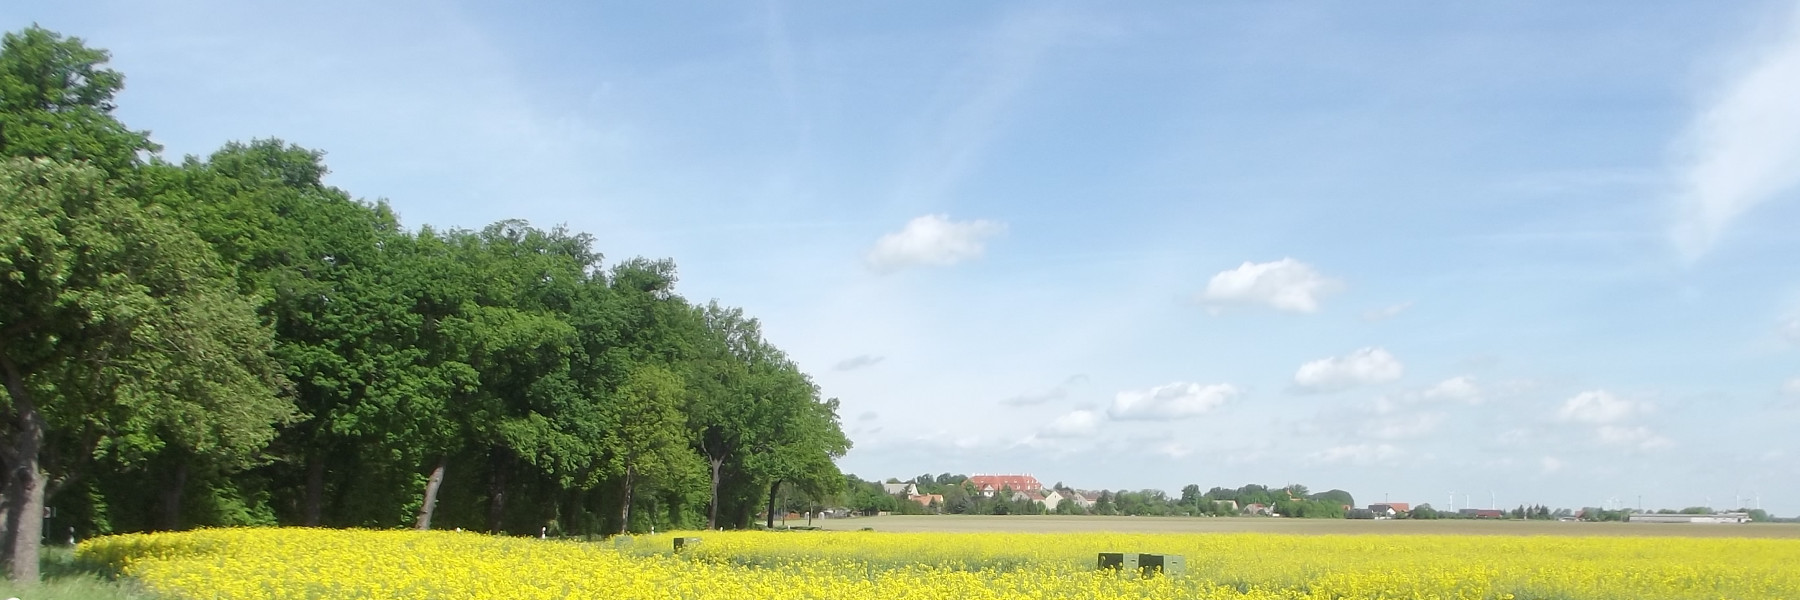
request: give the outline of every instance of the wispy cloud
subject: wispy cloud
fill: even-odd
[[[1793,108],[1800,103],[1800,3],[1787,16],[1785,31],[1776,39],[1753,51],[1754,58],[1722,88],[1696,116],[1682,144],[1689,159],[1681,168],[1682,187],[1678,197],[1679,214],[1674,233],[1676,243],[1690,260],[1701,256],[1717,242],[1731,222],[1752,209],[1800,184],[1800,111]]]
[[[1674,443],[1669,439],[1644,426],[1627,426],[1608,425],[1597,428],[1598,439],[1604,444],[1623,446],[1639,450],[1651,450],[1669,447]]]
[[[1376,322],[1388,320],[1400,315],[1411,307],[1413,303],[1409,301],[1390,305],[1383,307],[1366,311],[1362,314],[1362,320],[1370,322]]]
[[[1447,418],[1443,413],[1412,413],[1408,414],[1383,416],[1367,420],[1358,429],[1357,434],[1364,438],[1383,440],[1396,440],[1421,438],[1437,431]]]
[[[797,81],[794,44],[788,31],[783,4],[778,0],[769,0],[765,5],[763,28],[765,52],[771,77],[780,94],[790,118],[803,116],[798,106]]]
[[[1617,423],[1643,410],[1641,404],[1618,396],[1605,390],[1594,390],[1581,393],[1566,400],[1557,414],[1558,419],[1565,421],[1598,424]]]
[[[1325,392],[1338,391],[1358,386],[1390,382],[1398,379],[1404,374],[1404,365],[1390,353],[1380,347],[1369,347],[1357,350],[1345,356],[1320,359],[1303,364],[1296,372],[1293,379],[1297,390],[1311,392]]]
[[[984,254],[987,240],[1004,232],[1006,227],[1003,223],[981,220],[957,222],[942,214],[928,214],[910,220],[902,230],[882,236],[864,258],[868,267],[878,273],[890,273],[914,266],[948,266],[980,257]]]
[[[1561,471],[1566,466],[1564,461],[1556,457],[1550,456],[1545,456],[1540,459],[1540,465],[1543,473],[1548,474]]]
[[[1077,31],[1081,22],[1055,9],[1010,14],[981,42],[969,62],[948,75],[938,91],[938,98],[926,115],[925,129],[931,137],[921,140],[913,161],[904,175],[897,195],[907,202],[930,203],[940,199],[978,165],[983,152],[1003,128],[1010,104],[1029,87],[1049,52]]]
[[[842,372],[855,370],[873,366],[878,364],[886,359],[882,356],[863,354],[839,362],[833,366],[833,370]]]
[[[1382,443],[1378,444],[1351,444],[1332,447],[1312,454],[1312,458],[1322,462],[1336,464],[1371,465],[1391,463],[1403,455],[1399,448],[1390,444]]]
[[[1431,399],[1440,399],[1464,402],[1470,404],[1480,404],[1484,399],[1483,392],[1471,377],[1464,376],[1458,376],[1440,382],[1423,392],[1424,397]]]
[[[1215,310],[1227,305],[1258,304],[1289,312],[1312,313],[1318,311],[1323,298],[1341,288],[1341,283],[1321,274],[1310,265],[1291,258],[1262,263],[1246,262],[1236,268],[1218,273],[1210,279],[1206,288],[1199,296],[1199,300]]]
[[[1193,453],[1195,449],[1190,445],[1175,441],[1169,441],[1157,445],[1154,452],[1159,455],[1176,459],[1185,457]]]
[[[1035,393],[1023,394],[1002,400],[1002,404],[1010,406],[1033,406],[1067,398],[1074,387],[1086,382],[1087,378],[1083,375],[1073,375],[1051,389]]]

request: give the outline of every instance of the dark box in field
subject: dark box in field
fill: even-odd
[[[1173,555],[1129,553],[1118,553],[1099,553],[1097,559],[1097,568],[1104,570],[1131,571],[1139,571],[1144,577],[1160,573],[1167,575],[1179,575],[1185,573],[1185,560],[1183,556]]]

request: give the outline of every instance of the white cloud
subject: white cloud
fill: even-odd
[[[1320,359],[1303,364],[1297,371],[1294,377],[1295,384],[1302,390],[1320,392],[1341,390],[1362,385],[1390,382],[1399,379],[1405,371],[1402,363],[1382,348],[1370,347],[1357,350],[1345,356]]]
[[[889,273],[913,266],[949,266],[984,255],[986,240],[1007,230],[1005,224],[986,220],[956,222],[941,214],[928,214],[910,220],[902,230],[882,236],[864,258],[868,267],[879,273]]]
[[[1361,465],[1371,465],[1391,462],[1402,455],[1400,449],[1392,445],[1384,444],[1355,444],[1332,447],[1313,454],[1313,458],[1328,463],[1347,463]]]
[[[1197,383],[1176,382],[1143,390],[1126,390],[1116,394],[1113,404],[1107,411],[1108,416],[1116,420],[1181,419],[1203,414],[1219,407],[1242,393],[1240,389],[1229,384],[1217,384],[1205,385]]]
[[[1039,436],[1046,438],[1080,438],[1091,437],[1097,434],[1100,423],[1100,416],[1097,412],[1090,410],[1075,410],[1058,417],[1040,431]]]
[[[1753,50],[1755,58],[1720,90],[1690,124],[1682,149],[1691,159],[1681,167],[1682,189],[1678,201],[1679,216],[1674,233],[1675,241],[1690,259],[1705,253],[1714,244],[1733,220],[1800,183],[1800,112],[1793,109],[1800,96],[1800,7],[1795,7],[1780,38]]]
[[[1482,391],[1471,378],[1464,376],[1459,376],[1439,382],[1424,392],[1424,396],[1429,399],[1439,399],[1464,402],[1470,404],[1479,404],[1483,401]]]
[[[1800,315],[1787,317],[1780,325],[1779,330],[1781,335],[1791,342],[1800,344]]]
[[[841,361],[834,366],[832,370],[839,371],[850,371],[876,365],[886,359],[882,356],[870,355],[865,354],[857,356]]]
[[[1562,470],[1565,466],[1565,462],[1558,458],[1549,456],[1541,457],[1540,464],[1544,473],[1554,473]]]
[[[1409,301],[1371,310],[1365,311],[1362,316],[1364,321],[1375,322],[1383,321],[1394,318],[1410,308],[1413,303]]]
[[[1311,266],[1291,258],[1284,258],[1275,262],[1257,263],[1246,262],[1235,269],[1221,272],[1213,276],[1199,299],[1215,309],[1223,305],[1240,304],[1263,304],[1284,311],[1310,313],[1318,311],[1323,297],[1341,289],[1341,283],[1322,275]]]
[[[1782,388],[1783,394],[1793,397],[1800,397],[1800,377],[1796,377],[1785,382]]]
[[[1610,425],[1598,427],[1597,434],[1602,443],[1613,445],[1629,446],[1642,450],[1651,450],[1670,446],[1674,443],[1667,438],[1657,434],[1649,428],[1643,426],[1629,427]]]
[[[1629,400],[1621,398],[1604,390],[1594,390],[1581,393],[1567,400],[1558,412],[1558,419],[1565,421],[1598,424],[1616,423],[1642,410],[1642,406]]]

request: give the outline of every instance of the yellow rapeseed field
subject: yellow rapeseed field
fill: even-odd
[[[1460,536],[1302,536],[1267,534],[995,534],[839,532],[694,532],[635,537],[629,543],[546,541],[466,533],[297,529],[233,529],[105,537],[80,545],[77,558],[106,565],[173,599],[659,599],[824,598],[969,599],[1062,598],[1101,599],[1725,599],[1800,598],[1800,540],[1736,539]],[[1144,578],[1095,571],[1095,554],[1104,550],[1185,555],[1186,575]],[[703,543],[678,555],[670,550],[674,536],[700,536]]]

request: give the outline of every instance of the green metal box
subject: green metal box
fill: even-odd
[[[1141,554],[1138,563],[1144,576],[1149,576],[1158,573],[1168,576],[1177,576],[1185,573],[1185,560],[1183,556],[1178,555]]]
[[[1121,571],[1130,570],[1137,570],[1139,566],[1139,555],[1134,553],[1109,553],[1098,553],[1098,569],[1104,570],[1108,569]]]

